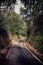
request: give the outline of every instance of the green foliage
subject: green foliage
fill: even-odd
[[[42,53],[43,53],[43,14],[39,14],[39,15],[31,17],[28,22],[28,29],[27,38],[31,45],[35,46],[33,47],[35,48]]]
[[[28,41],[31,45],[33,42],[32,38],[28,38]]]
[[[5,25],[5,20],[4,16],[0,14],[0,27],[4,27]]]
[[[33,43],[43,44],[43,36],[31,36],[29,39],[28,37],[29,41],[33,41],[30,43],[34,42]]]
[[[27,14],[27,10],[25,8],[21,7],[20,10],[20,14],[22,15],[26,15]]]
[[[43,36],[38,36],[34,38],[34,41],[39,44],[43,44]]]
[[[29,37],[28,40],[31,45],[34,45],[34,49],[35,47],[39,52],[43,53],[43,36],[31,36],[33,37]]]
[[[4,29],[5,27],[6,30],[10,30],[8,32],[10,31],[11,33],[15,35],[15,33],[18,37],[19,39],[22,35],[26,36],[27,32],[27,25],[25,21],[21,19],[19,15],[14,12],[15,13],[7,14],[5,18],[3,15],[0,15],[0,29]],[[5,43],[1,41],[0,42],[0,49],[4,48],[5,47],[7,43]],[[8,34],[6,34],[5,33],[1,31],[0,33],[2,32],[3,33],[6,35]],[[0,35],[1,35],[2,34],[0,34]]]
[[[37,43],[33,45],[35,46],[34,47],[41,53],[43,53],[43,45]]]
[[[26,35],[27,29],[27,25],[24,20],[20,19],[19,15],[14,12],[15,13],[12,13],[6,16],[6,20],[7,24],[6,25],[8,28],[12,33],[13,34],[22,35]]]
[[[29,17],[31,18],[27,21],[28,28],[27,33],[27,39],[33,32],[33,27],[34,29],[33,24],[33,17]]]

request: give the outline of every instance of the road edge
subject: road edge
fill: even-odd
[[[32,52],[31,52],[29,48],[28,49],[25,43],[24,44],[24,45],[27,51],[29,51],[36,60],[37,60],[43,65],[43,62]]]
[[[8,60],[8,57],[10,50],[13,45],[11,45],[11,46],[6,57]]]

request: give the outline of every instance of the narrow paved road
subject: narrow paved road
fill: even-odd
[[[42,65],[30,54],[31,53],[27,51],[24,46],[24,41],[22,40],[20,40],[18,44],[18,46],[14,45],[12,46],[7,56],[8,61],[7,64],[8,65]]]

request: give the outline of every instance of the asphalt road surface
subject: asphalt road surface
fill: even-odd
[[[42,65],[38,60],[37,62],[37,58],[36,60],[29,51],[28,52],[24,46],[24,42],[23,41],[19,41],[19,42],[18,46],[14,45],[11,47],[9,52],[7,56],[8,62],[7,60],[7,65]]]

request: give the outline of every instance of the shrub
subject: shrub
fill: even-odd
[[[29,37],[28,40],[31,45],[34,45],[34,49],[35,47],[39,52],[43,53],[43,36],[31,36],[33,37]]]
[[[35,43],[34,46],[40,53],[43,53],[43,45],[41,44]]]

